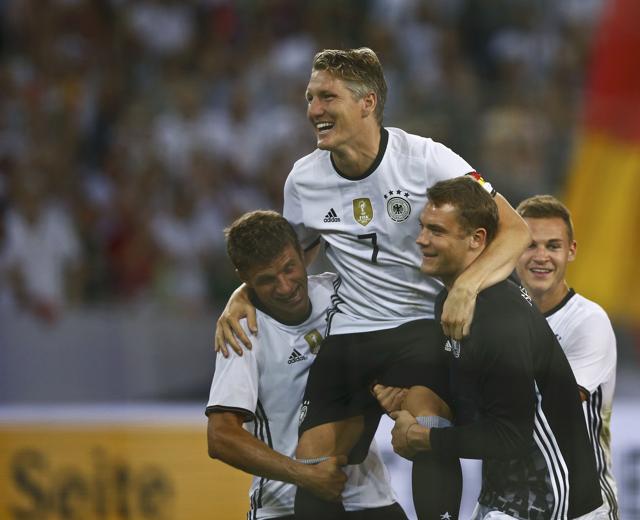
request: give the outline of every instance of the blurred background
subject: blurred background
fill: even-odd
[[[390,89],[384,123],[443,142],[471,163],[513,204],[538,192],[558,195],[573,210],[579,249],[569,275],[574,289],[599,302],[611,316],[618,339],[618,382],[614,412],[614,460],[624,518],[640,518],[640,442],[632,430],[640,426],[640,272],[640,197],[636,188],[640,172],[640,6],[637,0],[304,0],[5,0],[0,2],[0,492],[0,518],[169,518],[240,518],[247,510],[246,478],[206,458],[203,411],[213,370],[212,336],[216,317],[238,282],[226,257],[222,229],[244,211],[260,208],[282,209],[282,185],[294,161],[314,149],[314,137],[305,116],[305,90],[313,54],[323,48],[370,46],[380,57]],[[197,511],[188,493],[212,495]],[[409,492],[401,476],[396,479],[400,494]]]

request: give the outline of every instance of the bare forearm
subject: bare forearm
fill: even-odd
[[[210,438],[210,455],[234,467],[250,474],[274,480],[291,483],[298,486],[305,486],[304,475],[307,468],[302,464],[270,448],[244,430],[217,434],[214,438]]]
[[[528,226],[524,221],[501,195],[497,193],[496,198],[500,217],[498,231],[494,239],[476,260],[470,264],[467,268],[458,278],[455,283],[456,286],[464,286],[477,293],[505,279],[512,273],[519,258],[531,241],[531,236]]]

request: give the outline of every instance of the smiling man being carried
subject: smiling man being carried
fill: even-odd
[[[317,150],[296,162],[285,183],[283,216],[293,225],[309,262],[319,247],[325,247],[328,259],[338,275],[326,326],[327,338],[310,374],[304,399],[306,412],[300,427],[301,437],[296,456],[305,459],[347,454],[352,464],[363,460],[382,412],[369,390],[374,381],[409,389],[406,408],[432,426],[446,425],[451,417],[448,395],[448,374],[437,340],[441,333],[441,324],[434,320],[434,300],[442,284],[420,273],[420,252],[414,241],[419,212],[426,202],[426,189],[438,181],[469,174],[495,196],[501,219],[496,238],[478,259],[461,274],[449,294],[441,322],[449,336],[461,339],[469,329],[477,292],[508,276],[529,241],[529,229],[505,199],[490,188],[466,161],[441,143],[382,124],[387,88],[380,62],[371,48],[321,51],[315,56],[306,93],[308,118],[315,131]],[[461,475],[458,461],[435,461],[427,453],[413,463],[414,501],[419,518],[432,519],[448,513],[457,519],[460,497]],[[236,334],[247,345],[249,336],[238,326],[238,319],[247,315],[251,330],[255,330],[252,307],[244,289],[239,290],[219,320],[216,335],[217,347],[226,351],[225,340],[237,348]],[[296,513],[302,519],[330,517],[330,504],[318,503],[314,496],[301,488],[296,501]]]

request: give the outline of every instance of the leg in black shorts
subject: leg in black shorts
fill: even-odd
[[[316,426],[359,416],[364,416],[364,431],[360,441],[350,455],[350,463],[357,463],[363,460],[377,428],[382,409],[371,393],[372,383],[379,382],[388,386],[411,387],[417,385],[428,387],[447,403],[450,403],[447,361],[443,348],[444,340],[439,324],[432,320],[416,320],[392,329],[351,334],[329,336],[325,340],[316,360],[311,368],[303,401],[306,410],[299,430],[301,435],[306,431]]]
[[[301,436],[307,431],[320,425],[333,424],[344,425],[347,419],[361,417],[359,440],[352,444],[348,452],[350,464],[363,461],[378,425],[382,410],[371,393],[371,385],[376,381],[388,386],[410,387],[417,386],[427,387],[450,408],[448,364],[444,349],[445,340],[439,324],[432,320],[416,320],[395,328],[361,333],[327,336],[310,372],[304,398],[304,404],[299,431]],[[414,495],[426,498],[415,502],[419,518],[438,518],[440,514],[449,513],[457,518],[461,491],[461,473],[458,459],[436,459],[427,453],[416,459],[413,470]],[[329,454],[321,452],[326,446],[319,446],[316,454],[310,454],[317,442],[312,435],[302,439],[300,454],[305,458]],[[308,499],[306,492],[298,490],[298,495],[304,494],[301,500],[296,497],[296,509]],[[336,426],[335,435],[343,435],[344,428]],[[343,446],[336,440],[330,440],[328,446]]]

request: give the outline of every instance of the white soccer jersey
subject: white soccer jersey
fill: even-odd
[[[246,413],[248,421],[245,425],[245,429],[280,453],[293,458],[298,440],[298,423],[309,369],[320,347],[326,323],[326,313],[336,281],[335,274],[327,273],[309,277],[309,294],[312,305],[311,316],[300,325],[286,326],[257,309],[258,336],[252,338],[253,348],[240,357],[233,355],[228,358],[218,355],[206,413],[216,410],[230,410]],[[344,469],[349,478],[342,498],[347,511],[387,506],[396,501],[390,485],[387,472],[374,441],[365,460],[360,466],[349,466]],[[250,491],[250,518],[263,519],[284,516],[293,514],[295,491],[294,485],[255,476]],[[248,330],[243,320],[243,327]]]
[[[617,488],[611,471],[610,432],[610,423],[616,376],[616,338],[607,314],[599,305],[587,299],[571,290],[558,306],[544,315],[555,334],[571,366],[578,384],[588,393],[589,397],[583,404],[590,439],[594,449],[604,505],[610,518],[618,519]]]
[[[348,178],[340,174],[333,165],[329,152],[318,149],[296,162],[285,184],[283,216],[294,226],[304,249],[308,249],[322,237],[325,241],[327,257],[341,278],[328,321],[331,334],[358,332],[391,328],[415,319],[432,318],[435,297],[442,287],[441,283],[420,273],[421,253],[415,242],[419,231],[419,216],[426,203],[426,189],[437,182],[466,174],[474,170],[471,166],[448,148],[430,139],[412,135],[395,128],[383,129],[378,156],[369,170],[357,178]]]

